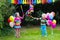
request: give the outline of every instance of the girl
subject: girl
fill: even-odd
[[[15,27],[16,37],[19,38],[20,37],[19,33],[20,34],[21,23],[21,19],[25,18],[24,17],[24,13],[22,18],[19,14],[19,12],[16,12],[16,15],[14,20],[15,24],[14,29]]]

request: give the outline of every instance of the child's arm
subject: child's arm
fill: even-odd
[[[24,17],[24,13],[23,11],[23,16],[19,18],[23,19]]]

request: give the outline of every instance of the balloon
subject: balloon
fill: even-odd
[[[10,22],[9,24],[11,28],[12,27],[15,25],[14,22]]]
[[[50,24],[48,19],[47,22],[48,27]]]
[[[14,22],[14,17],[12,16],[11,15],[9,19],[13,22]]]
[[[12,22],[8,17],[8,23]]]
[[[51,19],[53,19],[53,15],[51,14],[49,14],[49,19],[53,20]]]
[[[52,27],[53,29],[56,28],[56,24],[52,24]]]
[[[33,8],[34,7],[31,3],[30,6],[30,8]]]
[[[49,14],[51,13],[47,13],[46,16],[47,19],[49,19]]]
[[[48,20],[50,25],[52,24],[52,20]]]
[[[55,12],[51,12],[51,13],[53,16],[54,17],[55,16]]]
[[[56,24],[56,20],[53,20],[53,23]]]

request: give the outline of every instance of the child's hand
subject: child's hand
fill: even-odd
[[[36,20],[39,20],[39,18],[36,18]]]

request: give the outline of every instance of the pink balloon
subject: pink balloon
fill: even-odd
[[[48,27],[50,24],[48,19],[47,22]]]
[[[49,24],[51,25],[52,24],[52,20],[49,20]]]
[[[53,24],[51,25],[53,29],[56,28],[56,24]]]
[[[51,19],[50,21],[49,19],[47,22],[47,25],[51,25],[52,23]]]

